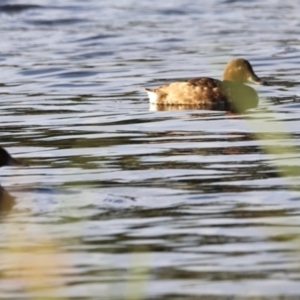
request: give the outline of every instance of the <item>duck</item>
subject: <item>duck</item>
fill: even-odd
[[[243,83],[247,82],[264,85],[269,85],[265,81],[258,77],[253,70],[252,66],[248,60],[241,58],[235,58],[228,62],[224,69],[223,76],[223,80],[206,77],[202,77],[194,78],[183,81],[174,82],[150,89],[150,88],[141,87],[148,95],[150,103],[159,106],[176,106],[180,105],[187,106],[204,106],[210,108],[217,108],[221,107],[225,109],[233,106],[236,110],[243,110],[257,106],[259,100],[256,91],[251,87]]]
[[[0,167],[7,166],[23,166],[24,164],[18,160],[12,157],[4,148],[0,147]]]
[[[3,213],[10,211],[14,206],[16,202],[15,199],[17,199],[8,192],[0,185],[0,217],[1,217]],[[7,166],[27,166],[27,165],[21,162],[9,154],[8,151],[1,147],[0,148],[0,167]]]

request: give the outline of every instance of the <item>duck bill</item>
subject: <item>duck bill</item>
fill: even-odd
[[[267,85],[269,84],[265,81],[261,79],[254,74],[252,75],[250,75],[247,79],[248,82],[262,85]]]

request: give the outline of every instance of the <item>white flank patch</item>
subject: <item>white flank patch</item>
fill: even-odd
[[[148,94],[149,100],[151,104],[155,104],[157,101],[157,95],[156,93],[152,91],[146,90],[147,94]]]

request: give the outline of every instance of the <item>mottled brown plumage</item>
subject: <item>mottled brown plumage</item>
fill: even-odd
[[[159,105],[197,105],[199,106],[208,104],[214,106],[216,105],[221,106],[238,106],[242,103],[243,108],[248,101],[248,108],[257,106],[258,100],[257,92],[252,88],[242,83],[247,81],[261,84],[265,84],[254,72],[251,65],[247,60],[241,59],[234,59],[227,64],[224,70],[223,77],[223,81],[211,78],[205,77],[196,78],[181,82],[175,82],[157,87],[153,89],[144,89],[149,95],[150,102]]]

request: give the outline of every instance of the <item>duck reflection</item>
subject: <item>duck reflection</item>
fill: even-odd
[[[13,207],[15,204],[15,199],[17,199],[10,194],[1,186],[0,187],[0,213],[10,211]],[[0,147],[0,167],[7,166],[25,166],[25,164],[14,158],[7,152],[4,148]]]
[[[0,187],[0,217],[1,215],[1,214],[9,211],[13,208],[16,202],[15,200],[16,198],[9,193],[1,186]]]

